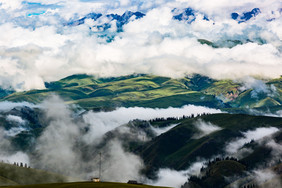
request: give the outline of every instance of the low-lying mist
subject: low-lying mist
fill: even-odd
[[[103,139],[107,133],[135,119],[148,120],[157,118],[161,118],[191,116],[192,114],[213,113],[221,113],[220,110],[213,109],[199,106],[189,105],[178,108],[156,109],[135,107],[133,108],[119,108],[114,111],[108,112],[94,112],[90,111],[77,116],[70,106],[66,105],[58,96],[53,96],[36,106],[26,103],[3,103],[7,106],[3,110],[9,111],[14,107],[19,107],[27,105],[32,108],[36,107],[44,111],[44,119],[48,124],[36,141],[33,152],[24,152],[5,153],[3,148],[8,148],[10,144],[6,138],[2,140],[6,141],[1,143],[1,149],[0,159],[4,160],[9,159],[9,163],[18,162],[23,162],[35,168],[44,169],[70,176],[70,180],[84,179],[99,176],[100,155],[101,153],[102,175],[102,180],[107,181],[116,181],[125,182],[131,179],[135,179],[139,181],[149,181],[140,173],[144,166],[142,159],[138,156],[124,149],[122,143],[118,137],[111,140],[105,143]],[[149,128],[157,135],[162,133],[177,125],[171,125],[164,128]],[[13,121],[19,125],[25,123],[26,120],[13,116],[8,116],[8,121]],[[146,133],[141,131],[138,136],[134,138],[142,142],[145,142]],[[125,125],[117,130],[124,133],[132,134]],[[11,137],[14,135],[5,135],[4,129],[2,132],[3,137]],[[162,172],[159,179],[162,179]]]
[[[190,165],[186,170],[178,171],[172,169],[162,168],[157,171],[157,179],[153,180],[149,179],[141,173],[145,166],[141,157],[130,151],[124,146],[124,139],[133,140],[140,143],[149,141],[153,138],[144,129],[137,129],[132,132],[130,126],[135,123],[136,119],[145,120],[149,120],[157,118],[181,117],[207,113],[223,113],[219,110],[191,105],[184,106],[180,108],[157,109],[136,107],[132,108],[119,108],[110,112],[96,112],[90,111],[82,113],[72,109],[75,108],[66,104],[57,96],[52,96],[37,106],[25,103],[4,103],[9,105],[1,110],[6,113],[14,107],[18,108],[23,107],[27,104],[30,108],[38,108],[44,112],[44,120],[47,124],[40,135],[36,139],[33,149],[25,152],[15,149],[10,141],[17,133],[12,134],[12,129],[8,130],[0,129],[1,142],[0,160],[11,163],[16,162],[21,162],[26,163],[30,166],[36,168],[43,169],[63,174],[69,177],[68,181],[84,180],[88,180],[92,177],[99,177],[100,158],[101,156],[101,164],[102,180],[107,181],[112,181],[125,182],[130,179],[134,179],[144,183],[167,186],[180,187],[187,181],[190,176],[199,175],[203,166],[205,166],[206,162],[218,156],[209,156],[212,158],[199,159]],[[267,161],[270,164],[275,164],[274,162],[278,160],[282,150],[280,144],[272,137],[281,130],[274,127],[263,127],[252,130],[241,133],[242,137],[239,137],[226,144],[225,153],[222,153],[222,157],[228,156],[243,157],[239,154],[246,152],[245,145],[253,140],[261,145],[271,148],[271,160]],[[195,135],[190,139],[200,139],[223,129],[213,123],[199,119],[192,124],[196,130]],[[20,127],[28,124],[28,120],[23,117],[8,114],[5,121],[12,122]],[[148,126],[147,128],[157,136],[178,125],[176,124],[170,124],[165,127],[159,128]],[[127,135],[125,139],[115,134]],[[254,176],[256,171],[249,172]],[[249,148],[247,152],[253,152]],[[264,168],[258,168],[258,173],[259,171]]]

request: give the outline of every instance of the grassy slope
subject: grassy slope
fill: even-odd
[[[98,183],[88,182],[76,182],[72,183],[63,183],[45,184],[32,185],[18,186],[4,186],[3,188],[43,188],[51,188],[49,187],[56,188],[97,188],[95,187],[102,188],[151,188],[149,187],[161,188],[161,187],[145,185],[137,185],[122,183],[103,182]]]
[[[282,99],[282,78],[271,80],[265,84],[270,88],[268,93],[259,93],[254,97],[252,88],[241,92],[242,84],[234,82],[230,80],[214,80],[204,76],[196,75],[188,78],[178,79],[173,79],[166,77],[147,75],[132,75],[114,78],[105,78],[97,79],[91,76],[85,75],[73,75],[55,82],[46,83],[47,90],[36,90],[14,93],[0,100],[19,101],[25,101],[37,103],[53,93],[60,95],[63,99],[69,103],[78,104],[82,107],[88,109],[111,109],[122,106],[129,107],[135,106],[150,107],[159,107],[163,108],[171,106],[178,107],[188,104],[203,105],[218,108],[243,108],[248,107],[255,108],[270,107],[272,108],[281,107]]]
[[[72,76],[53,83],[47,84],[48,89],[44,90],[36,90],[12,94],[2,99],[2,100],[19,101],[26,101],[34,103],[38,103],[52,93],[56,93],[70,103],[78,104],[85,108],[93,109],[101,107],[112,108],[120,106],[135,106],[158,107],[181,106],[185,104],[205,104],[216,107],[218,102],[215,97],[197,91],[193,91],[183,83],[183,80],[172,79],[163,77],[143,75],[139,76],[131,76],[107,79],[101,79],[97,80],[90,76],[82,75],[75,75],[77,76]],[[175,103],[171,103],[172,99]]]
[[[4,177],[0,176],[0,186],[5,185],[17,185],[19,184],[15,182],[8,179]]]
[[[187,168],[190,164],[198,158],[209,158],[222,152],[226,143],[237,137],[242,136],[241,132],[260,127],[268,127],[272,126],[282,128],[282,118],[267,117],[259,116],[254,116],[239,114],[235,115],[229,114],[214,114],[212,115],[207,115],[191,119],[183,119],[179,125],[167,132],[152,140],[144,146],[142,152],[141,152],[146,164],[148,164],[150,169],[154,169],[150,165],[157,167],[162,167],[167,166],[179,170]],[[198,139],[194,139],[193,136],[197,131],[193,123],[199,119],[201,119],[206,122],[210,122],[224,129]]]
[[[0,185],[13,184],[25,185],[30,184],[50,183],[59,182],[63,182],[67,180],[67,178],[63,176],[57,174],[35,169],[29,168],[20,167],[13,165],[2,163],[0,163]]]

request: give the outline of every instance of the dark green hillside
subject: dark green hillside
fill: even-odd
[[[5,188],[11,188],[15,187],[16,188],[97,188],[95,187],[100,188],[165,188],[163,187],[154,186],[144,185],[138,185],[123,183],[118,183],[104,182],[100,183],[86,182],[76,182],[72,183],[63,183],[45,184],[32,185],[20,186],[12,186],[2,187]]]
[[[220,161],[215,161],[210,164],[204,169],[202,169],[202,176],[200,177],[193,176],[189,178],[189,182],[188,182],[181,187],[184,188],[194,188],[198,187],[205,188],[212,188],[216,187],[219,188],[224,187],[229,184],[229,182],[233,180],[231,179],[236,179],[246,173],[246,166],[237,161],[231,160],[218,160]]]
[[[67,181],[67,178],[63,176],[56,174],[40,170],[33,169],[31,168],[21,167],[9,164],[1,163],[0,164],[0,185],[20,185],[37,184],[48,183],[63,182]]]
[[[282,128],[282,118],[259,116],[254,116],[239,114],[215,114],[211,115],[204,115],[200,117],[184,119],[179,125],[165,133],[155,138],[143,146],[141,154],[148,166],[148,173],[155,168],[164,167],[168,167],[180,170],[186,169],[193,162],[198,158],[204,158],[208,159],[217,155],[224,154],[224,148],[227,143],[234,139],[242,136],[242,132],[260,127],[275,127]],[[193,136],[199,132],[195,127],[194,123],[201,118],[205,122],[209,122],[222,128],[223,129],[218,131],[197,139]],[[252,158],[255,156],[249,156]]]
[[[43,100],[48,96],[52,94],[56,94],[62,97],[68,104],[78,104],[85,109],[102,110],[111,110],[119,106],[130,107],[137,106],[144,107],[165,108],[170,106],[175,107],[179,107],[187,104],[202,105],[215,108],[222,108],[230,110],[237,109],[250,108],[261,108],[276,109],[281,107],[282,99],[282,78],[267,81],[264,81],[267,88],[267,93],[261,92],[255,93],[254,89],[242,90],[242,84],[231,80],[215,80],[198,74],[180,79],[174,79],[166,77],[139,74],[119,77],[107,78],[97,78],[87,75],[72,75],[56,82],[46,83],[46,89],[42,90],[36,90],[13,93],[7,96],[3,95],[1,100],[16,101],[27,101],[33,103],[37,103]]]

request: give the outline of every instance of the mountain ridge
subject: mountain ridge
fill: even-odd
[[[253,109],[261,108],[276,109],[281,110],[282,97],[282,77],[266,81],[255,80],[254,87],[245,88],[244,83],[230,80],[217,80],[196,74],[189,77],[177,79],[166,77],[141,74],[137,74],[125,76],[108,78],[96,78],[90,75],[81,74],[69,76],[58,81],[46,83],[46,89],[42,90],[34,90],[22,92],[16,92],[1,98],[1,101],[9,101],[18,102],[25,101],[33,103],[39,103],[47,97],[53,94],[57,94],[70,104],[76,104],[86,109],[98,110],[101,109],[114,109],[121,106],[128,107],[138,106],[143,107],[163,108],[172,107],[180,107],[188,104],[201,105],[214,108],[223,109],[244,109],[248,108]]]

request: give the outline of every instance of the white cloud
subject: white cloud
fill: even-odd
[[[152,127],[153,130],[157,135],[158,136],[164,133],[177,126],[179,124],[174,124],[164,127],[160,128],[156,128]]]
[[[158,174],[159,177],[157,182],[153,185],[162,186],[166,186],[179,188],[188,180],[188,176],[185,173],[185,171],[178,171],[167,169],[161,169]]]
[[[102,154],[102,181],[126,181],[129,179],[136,179],[140,177],[139,174],[142,167],[143,169],[143,162],[137,155],[124,151],[124,150],[119,140],[114,140],[107,144],[102,148],[96,149],[92,146],[96,143],[99,144],[101,140],[91,140],[94,142],[84,143],[83,140],[85,136],[84,128],[86,126],[83,121],[74,121],[69,106],[65,105],[63,101],[56,96],[54,96],[44,101],[41,105],[42,109],[44,109],[46,114],[46,119],[49,123],[37,141],[35,152],[37,157],[32,157],[32,166],[42,169],[45,169],[78,178],[87,179],[94,175],[98,176],[99,166],[100,161],[99,156],[100,151]],[[84,149],[88,147],[93,148],[90,150]],[[121,168],[124,172],[120,173]]]
[[[198,139],[210,134],[217,131],[222,130],[223,129],[209,122],[205,122],[201,119],[200,119],[195,122],[194,123],[195,128],[198,129],[199,133],[196,134],[192,137]]]
[[[0,161],[2,161],[10,163],[18,162],[18,163],[22,162],[23,163],[30,164],[29,158],[27,154],[23,152],[19,151],[14,151],[13,147],[11,143],[6,137],[6,132],[4,129],[0,128],[0,141],[1,139],[0,146]]]
[[[281,13],[277,9],[279,3],[273,0],[269,1],[255,1],[251,0],[234,2],[223,0],[217,3],[211,3],[207,0],[195,1],[136,1],[132,2],[125,0],[115,2],[111,1],[73,1],[57,0],[45,2],[34,0],[29,2],[39,3],[31,9],[36,9],[37,5],[41,9],[48,5],[46,12],[37,16],[27,16],[28,6],[18,6],[22,1],[2,1],[2,6],[14,6],[15,11],[9,7],[9,13],[2,7],[0,14],[3,18],[0,24],[0,62],[1,69],[0,85],[6,88],[10,86],[18,90],[26,90],[34,88],[40,89],[44,88],[44,81],[53,81],[75,73],[82,73],[93,74],[97,76],[117,76],[135,73],[146,73],[174,77],[181,77],[191,73],[198,73],[217,78],[228,78],[235,79],[247,76],[255,76],[267,78],[280,77],[282,68],[281,55],[282,41]],[[63,26],[70,20],[76,20],[91,12],[112,13],[123,14],[126,10],[143,11],[147,15],[141,19],[135,20],[124,26],[124,33],[116,33],[115,41],[106,44],[105,39],[99,38],[97,33],[90,33],[89,26],[93,24],[88,21],[81,26],[73,27]],[[255,43],[248,43],[231,48],[215,49],[197,42],[198,37],[214,41],[241,40],[264,41],[268,44],[259,45]],[[182,9],[189,6],[198,11],[196,15],[197,19],[191,25],[171,19],[174,14],[170,11],[174,8]],[[230,18],[231,12],[235,11],[241,14],[256,7],[260,8],[262,13],[248,22],[239,24]],[[210,17],[209,21],[202,19],[204,14]],[[265,19],[276,18],[269,23]],[[103,19],[96,22],[103,22]]]
[[[139,180],[141,179],[140,175],[140,171],[143,167],[143,163],[142,159],[138,156],[128,152],[125,152],[120,142],[116,140],[110,143],[109,144],[109,150],[110,160],[104,160],[103,163],[103,170],[102,170],[104,178],[102,179],[105,181],[122,182],[126,182],[131,179],[135,180]],[[122,168],[122,172],[121,174],[121,170]]]
[[[76,163],[78,159],[73,147],[74,147],[76,140],[80,137],[79,130],[79,126],[72,122],[71,116],[71,112],[58,97],[52,96],[51,98],[45,101],[41,105],[45,111],[46,115],[46,119],[50,119],[50,123],[48,127],[45,128],[42,134],[39,138],[37,142],[36,149],[36,153],[38,153],[40,157],[35,161],[36,165],[46,169],[55,171],[60,173],[64,173],[65,171],[72,172],[71,174],[77,173],[76,168],[77,168]]]
[[[0,0],[0,8],[11,10],[19,9],[22,8],[22,0],[7,0],[9,1],[5,0]]]
[[[9,155],[4,155],[0,154],[0,160],[3,160],[5,162],[9,162],[7,163],[13,164],[15,162],[20,164],[21,163],[29,165],[30,163],[29,158],[27,154],[22,152],[16,152],[16,153]]]
[[[163,118],[174,117],[183,117],[183,115],[188,116],[192,114],[213,113],[221,113],[221,111],[219,110],[198,106],[191,105],[187,105],[180,108],[172,108],[172,107],[165,109],[157,109],[136,107],[132,108],[118,108],[117,110],[109,112],[96,112],[98,113],[90,112],[86,113],[83,117],[85,123],[90,125],[89,131],[85,136],[85,141],[89,143],[93,142],[97,139],[101,138],[103,134],[116,128],[117,127],[135,119],[148,120],[163,117]]]
[[[193,163],[187,170],[179,171],[178,171],[170,169],[160,169],[158,172],[158,178],[156,181],[152,182],[151,182],[148,180],[149,183],[156,186],[166,186],[179,188],[186,182],[187,182],[189,177],[193,175],[198,176],[200,173],[201,168],[204,166],[204,162],[206,161],[200,161]]]
[[[272,188],[281,187],[282,184],[281,177],[271,170],[269,169],[265,169],[263,170],[255,170],[253,173],[254,178],[255,176],[255,181],[260,185],[262,185],[266,187]]]
[[[21,126],[18,127],[13,127],[6,131],[5,130],[5,135],[10,136],[8,137],[13,137],[19,134],[24,131],[26,131],[30,130],[25,127]]]
[[[0,111],[5,112],[9,111],[16,107],[22,107],[26,106],[32,108],[37,107],[36,105],[26,102],[22,102],[18,103],[14,102],[3,101],[5,102],[0,102]]]
[[[251,142],[252,140],[256,141],[263,138],[263,137],[270,136],[275,133],[279,131],[279,129],[275,127],[271,127],[267,128],[265,127],[261,127],[263,128],[258,128],[254,130],[250,130],[246,132],[243,133],[243,137],[241,138],[239,138],[227,144],[225,148],[227,153],[232,154],[236,154],[244,144]]]
[[[19,124],[23,124],[22,125],[26,123],[25,119],[24,121],[20,116],[10,115],[8,115],[6,118],[7,121],[15,122]]]
[[[38,106],[45,112],[45,121],[49,123],[35,143],[35,155],[31,156],[30,165],[36,168],[49,170],[79,178],[85,179],[91,176],[98,176],[99,162],[99,153],[102,153],[102,180],[121,181],[125,182],[130,179],[136,179],[139,181],[144,180],[139,171],[143,168],[143,162],[140,157],[132,153],[125,151],[121,142],[117,139],[107,143],[102,142],[100,138],[110,131],[121,125],[129,122],[130,120],[139,119],[147,120],[158,117],[181,117],[184,115],[188,116],[192,114],[200,114],[204,112],[209,113],[221,113],[218,110],[190,105],[179,108],[156,109],[144,108],[120,108],[111,112],[89,112],[85,114],[80,118],[74,118],[73,112],[68,108],[71,108],[55,95],[48,99]],[[2,152],[4,148],[9,148],[9,142],[5,143],[1,141],[0,146]],[[189,172],[194,173],[197,171],[199,165],[195,165]],[[123,132],[130,134],[130,131],[124,129],[121,127],[117,130]],[[124,173],[120,173],[120,169],[124,169]],[[102,148],[96,148],[97,145],[102,146]]]
[[[247,78],[242,78],[243,85],[240,89],[243,91],[245,90],[252,89],[251,93],[251,97],[256,98],[257,98],[259,94],[263,93],[268,95],[269,96],[273,96],[277,94],[276,92],[277,90],[275,86],[273,85],[269,85],[271,86],[266,85],[266,83],[261,80],[258,80],[254,78],[250,77],[245,77]]]

